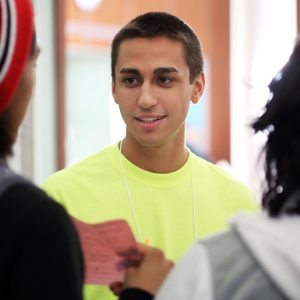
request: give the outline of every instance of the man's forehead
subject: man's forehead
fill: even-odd
[[[157,38],[139,38],[126,40],[122,42],[119,49],[115,67],[118,73],[122,69],[137,69],[139,72],[143,69],[151,70],[151,72],[171,72],[178,71],[183,68],[187,67],[183,46],[180,42],[164,37]]]
[[[127,39],[122,42],[121,43],[118,50],[118,58],[121,56],[126,55],[126,57],[131,56],[143,56],[148,54],[159,55],[157,56],[165,55],[169,56],[173,54],[177,53],[177,55],[184,56],[185,51],[184,50],[184,45],[179,41],[172,39],[162,36],[164,37],[146,38],[139,38]]]

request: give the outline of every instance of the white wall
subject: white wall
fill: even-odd
[[[288,59],[294,44],[296,36],[296,0],[231,0],[230,15],[231,53],[230,55],[231,81],[231,160],[233,169],[238,178],[251,187],[260,198],[261,190],[262,166],[257,163],[258,154],[265,140],[262,136],[254,137],[249,125],[253,119],[258,114],[259,110],[266,102],[268,94],[267,86],[272,78]]]
[[[55,46],[54,1],[45,1],[35,0],[37,39],[41,49],[41,54],[38,62],[37,73],[37,81],[36,92],[34,100],[33,119],[33,151],[34,155],[33,172],[33,178],[37,183],[41,183],[42,181],[56,170],[56,96],[55,73]]]
[[[110,144],[109,102],[114,103],[111,97],[110,55],[109,49],[82,49],[73,47],[73,49],[67,48],[66,55],[66,87],[65,109],[66,131],[65,147],[66,151],[66,164],[67,166],[79,161]]]

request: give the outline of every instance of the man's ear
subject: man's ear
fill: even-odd
[[[198,102],[204,91],[205,85],[205,76],[204,72],[201,72],[195,79],[193,85],[193,87],[191,99],[192,103],[196,104]]]
[[[117,98],[116,95],[116,90],[115,83],[113,80],[112,85],[112,95],[116,104],[118,104]]]

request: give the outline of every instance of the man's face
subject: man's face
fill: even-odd
[[[188,112],[190,101],[196,103],[203,92],[204,84],[204,74],[199,75],[191,85],[190,80],[190,74],[189,69],[185,61],[183,45],[178,41],[172,40],[166,37],[157,37],[153,38],[138,38],[126,40],[120,44],[119,53],[115,69],[115,80],[112,87],[112,90],[115,101],[119,106],[122,116],[126,124],[126,138],[143,146],[159,146],[173,141],[175,144],[184,142],[185,124],[185,120]]]

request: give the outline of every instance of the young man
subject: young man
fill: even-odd
[[[203,60],[200,44],[193,30],[181,20],[169,14],[156,12],[139,16],[126,25],[115,37],[112,44],[112,92],[126,125],[126,136],[120,143],[113,145],[75,165],[51,176],[44,184],[46,191],[66,207],[71,215],[85,222],[93,223],[116,218],[127,219],[139,241],[150,240],[154,246],[161,247],[169,258],[177,260],[198,238],[224,229],[228,216],[242,209],[255,210],[256,204],[251,193],[243,186],[212,164],[190,153],[185,146],[185,122],[190,103],[196,104],[203,93],[205,82],[203,70]],[[86,299],[111,299],[106,290],[95,286],[86,286]]]

